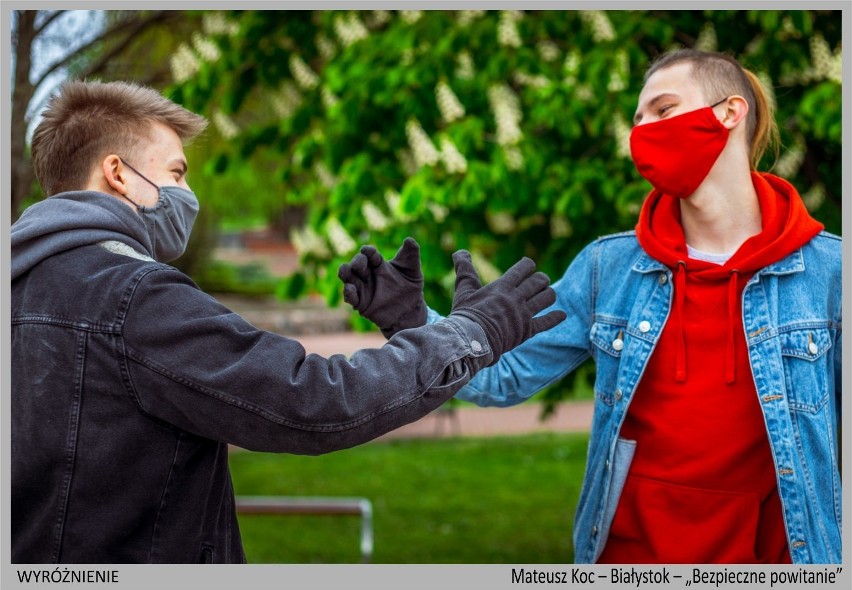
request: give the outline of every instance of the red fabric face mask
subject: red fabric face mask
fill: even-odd
[[[706,177],[726,145],[729,131],[715,116],[712,108],[728,99],[725,98],[711,106],[698,109],[666,119],[633,127],[630,137],[631,154],[638,172],[662,193],[684,199],[693,194]]]

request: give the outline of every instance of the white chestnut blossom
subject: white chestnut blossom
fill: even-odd
[[[519,170],[523,167],[524,161],[523,155],[517,145],[507,145],[503,146],[504,156],[508,168],[515,171]]]
[[[176,82],[182,82],[190,78],[199,71],[200,63],[197,57],[190,46],[186,43],[182,43],[170,59],[170,67],[173,78]]]
[[[513,80],[520,85],[536,88],[543,88],[548,86],[552,81],[542,74],[531,75],[520,71],[513,72]]]
[[[580,84],[575,87],[575,94],[576,98],[584,102],[590,102],[595,98],[595,94],[593,88],[588,84]]]
[[[410,221],[413,217],[409,214],[404,212],[401,205],[401,195],[396,191],[390,188],[385,191],[385,200],[392,215],[397,221],[406,222]]]
[[[202,28],[205,33],[209,35],[220,34],[225,34],[232,36],[239,32],[239,23],[230,20],[221,12],[206,12],[202,18]]]
[[[563,68],[565,75],[563,83],[570,86],[575,84],[580,70],[580,53],[576,50],[572,50],[567,53],[563,64]]]
[[[377,28],[389,22],[392,17],[390,11],[384,10],[373,10],[368,14],[366,18],[368,26],[372,28]]]
[[[813,66],[813,78],[817,80],[828,79],[840,83],[842,82],[842,58],[840,46],[832,53],[828,43],[822,35],[818,33],[809,39],[811,55],[811,59]]]
[[[617,112],[613,119],[613,132],[616,142],[616,152],[619,157],[626,158],[631,158],[630,139],[631,128],[624,116],[621,112]]]
[[[316,35],[315,44],[320,55],[325,62],[329,61],[337,54],[337,49],[333,41],[327,37],[324,33],[321,32]]]
[[[465,27],[472,23],[475,20],[484,16],[486,11],[482,10],[460,10],[457,14],[457,19],[460,26]]]
[[[802,200],[809,211],[814,211],[820,207],[825,200],[826,195],[824,183],[818,182],[802,195]]]
[[[517,223],[512,214],[504,211],[492,212],[487,210],[486,215],[486,220],[490,229],[497,234],[511,234],[517,227]]]
[[[289,61],[289,67],[294,79],[300,88],[308,90],[316,88],[319,83],[319,77],[298,54],[291,54]]]
[[[797,136],[793,145],[788,148],[780,157],[774,166],[774,173],[783,178],[791,178],[797,173],[804,161],[806,144],[803,137]]]
[[[608,83],[608,90],[612,92],[619,92],[624,90],[628,87],[629,67],[629,60],[626,51],[621,50],[616,53],[615,60],[615,64],[610,75],[610,79]]]
[[[472,57],[467,50],[464,50],[459,53],[455,72],[455,76],[461,79],[469,80],[473,78],[475,74]]]
[[[239,128],[231,118],[223,112],[218,110],[212,115],[213,122],[224,139],[231,139],[235,137],[239,134]]]
[[[329,241],[336,255],[346,255],[354,251],[357,247],[356,243],[337,218],[333,217],[328,219],[325,226]]]
[[[399,13],[401,20],[407,24],[413,24],[417,22],[423,15],[423,10],[400,10]]]
[[[502,274],[502,272],[477,250],[471,248],[471,260],[484,285],[498,279]]]
[[[611,41],[616,37],[610,20],[605,11],[597,10],[586,10],[580,12],[581,19],[591,27],[593,39],[597,43]]]
[[[270,101],[274,111],[280,117],[285,119],[290,117],[295,111],[302,104],[303,98],[295,84],[292,81],[288,80],[281,84],[279,90],[272,95]]]
[[[338,180],[323,162],[314,162],[313,169],[314,173],[320,182],[325,188],[330,189],[334,187],[338,182]]]
[[[538,52],[544,62],[553,62],[560,58],[560,48],[551,40],[545,39],[539,41],[536,46]]]
[[[695,50],[708,51],[712,52],[718,50],[718,41],[716,31],[714,25],[708,21],[701,29],[694,45]]]
[[[211,62],[215,62],[221,57],[221,53],[217,44],[208,37],[203,36],[200,32],[197,31],[192,34],[192,44],[199,56],[206,61]]]
[[[373,203],[369,201],[364,201],[362,205],[362,213],[370,230],[375,231],[382,231],[386,229],[390,226],[390,221],[381,209]]]
[[[773,82],[769,74],[764,71],[760,71],[756,73],[757,77],[761,83],[762,87],[767,98],[774,107],[776,104],[776,96]]]
[[[398,150],[397,155],[403,170],[406,176],[413,176],[417,171],[419,167],[415,161],[411,150],[405,148]]]
[[[321,88],[321,99],[323,104],[327,109],[332,107],[339,103],[339,99],[336,94],[331,91],[327,86],[323,85]]]
[[[440,155],[448,172],[453,173],[466,173],[468,162],[449,138],[443,135],[440,140],[441,150]]]
[[[503,146],[515,144],[523,137],[519,124],[522,118],[518,97],[506,83],[499,83],[489,87],[487,93],[488,99],[495,118],[497,130],[497,143]]]
[[[443,222],[449,214],[448,208],[444,206],[434,202],[428,202],[427,207],[432,214],[436,222],[439,223]]]
[[[436,86],[435,91],[437,104],[442,117],[445,122],[450,123],[465,116],[465,109],[449,85],[444,80],[440,80]]]
[[[498,44],[503,46],[512,47],[520,47],[522,43],[517,26],[517,22],[521,17],[520,11],[501,11],[497,31]]]
[[[552,237],[557,238],[569,238],[573,233],[573,228],[570,223],[570,220],[564,215],[560,214],[556,214],[550,217],[550,232]]]
[[[303,228],[293,228],[290,233],[290,239],[297,253],[301,256],[305,256],[311,254],[323,259],[331,257],[331,253],[325,240],[310,226],[306,226]]]
[[[337,16],[334,21],[334,26],[335,32],[344,46],[349,46],[356,42],[366,38],[369,34],[367,29],[356,14],[350,12],[347,16]]]
[[[418,167],[435,165],[440,160],[440,154],[416,118],[412,118],[407,121],[405,130],[407,139],[416,163]]]

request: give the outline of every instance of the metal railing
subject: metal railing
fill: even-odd
[[[281,496],[236,496],[236,509],[238,514],[251,515],[349,515],[361,517],[360,549],[363,563],[370,563],[373,551],[373,511],[371,501],[365,498],[351,497],[303,497]]]

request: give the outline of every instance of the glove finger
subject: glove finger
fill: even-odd
[[[536,272],[522,280],[516,288],[516,292],[520,296],[522,301],[527,301],[547,289],[550,283],[549,277],[545,274],[541,272]]]
[[[517,286],[527,277],[535,271],[536,265],[534,261],[527,257],[523,257],[504,273],[501,279],[507,284],[511,286]]]
[[[533,318],[532,323],[532,335],[551,329],[566,319],[567,315],[563,310],[554,310],[540,317]]]
[[[365,256],[369,268],[376,268],[381,265],[384,260],[382,256],[375,247],[371,245],[367,245],[362,247],[360,253]]]
[[[412,237],[407,237],[398,251],[390,262],[407,276],[415,279],[422,278],[419,244]]]
[[[482,284],[478,274],[472,263],[471,256],[469,252],[465,250],[459,250],[453,254],[452,258],[454,265],[456,275],[455,286],[454,302],[463,296],[480,288]]]
[[[357,308],[360,299],[357,287],[351,283],[345,283],[343,290],[343,298],[346,303],[350,304],[353,308]]]
[[[527,305],[527,309],[534,315],[540,312],[554,304],[556,300],[556,296],[554,290],[551,288],[545,288],[528,299],[526,303]]]
[[[357,253],[349,264],[352,271],[353,275],[365,281],[370,276],[370,272],[368,269],[368,257],[361,253]]]
[[[340,265],[338,272],[338,278],[345,283],[350,282],[352,278],[352,271],[350,265],[347,263],[345,263]]]

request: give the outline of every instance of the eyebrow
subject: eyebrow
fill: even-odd
[[[677,93],[669,92],[664,92],[659,94],[649,101],[646,108],[653,108],[655,104],[664,98],[669,97],[678,97]],[[642,118],[642,114],[637,110],[633,117],[633,121],[634,125],[640,122]]]

